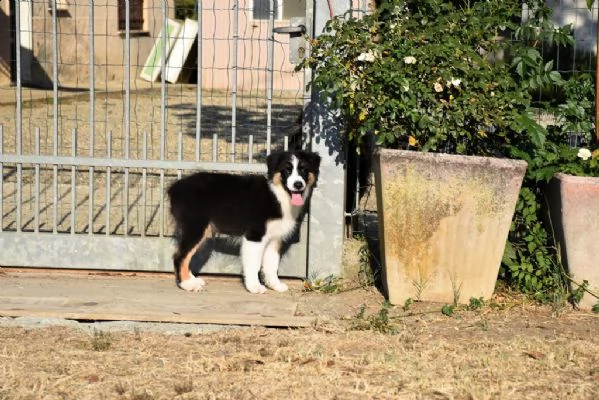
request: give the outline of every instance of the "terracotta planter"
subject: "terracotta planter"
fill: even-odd
[[[375,156],[374,163],[384,286],[390,303],[402,304],[406,299],[466,303],[473,297],[488,299],[492,296],[520,188],[527,165],[524,161],[382,149]]]
[[[557,173],[549,184],[548,196],[552,225],[555,231],[556,239],[560,246],[563,264],[574,280],[581,283],[586,279],[589,283],[589,289],[595,293],[599,293],[599,265],[597,261],[597,253],[599,249],[599,177],[580,177]],[[579,304],[581,309],[590,309],[599,300],[586,293]]]

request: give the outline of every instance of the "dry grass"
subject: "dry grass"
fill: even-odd
[[[58,327],[32,329],[0,327],[0,399],[250,399],[254,398],[331,399],[599,399],[599,319],[592,314],[569,313],[553,317],[551,310],[523,304],[498,310],[487,306],[475,311],[460,311],[451,319],[438,312],[438,305],[415,303],[407,313],[399,308],[390,310],[390,317],[398,334],[388,335],[371,331],[350,329],[355,318],[308,329],[280,330],[261,328],[226,330],[197,335],[168,335],[152,332],[111,333],[108,346],[98,346],[98,332]],[[336,295],[308,294],[336,301],[346,296],[360,297],[360,292]]]

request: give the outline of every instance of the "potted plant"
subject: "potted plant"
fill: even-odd
[[[389,1],[383,3],[371,14],[359,19],[340,17],[331,20],[320,37],[311,41],[311,55],[302,64],[314,71],[312,86],[340,112],[346,124],[347,138],[359,151],[371,136],[376,144],[374,159],[384,283],[389,301],[398,304],[409,298],[422,300],[468,302],[471,297],[488,299],[492,295],[526,164],[522,161],[511,159],[514,149],[543,147],[545,130],[530,117],[531,96],[522,86],[522,77],[529,73],[530,53],[520,58],[517,48],[503,40],[504,36],[519,29],[522,2],[494,0],[477,2],[437,0]],[[544,68],[542,80],[558,80],[559,76]],[[512,54],[509,62],[503,57],[509,44]]]
[[[563,82],[560,86],[564,98],[551,112],[555,119],[547,128],[546,142],[542,148],[535,148],[531,155],[522,154],[528,161],[531,167],[527,178],[539,183],[541,188],[540,194],[545,197],[549,212],[548,217],[544,222],[556,245],[556,262],[569,280],[571,292],[570,300],[582,309],[589,309],[597,303],[599,292],[599,269],[592,255],[596,251],[599,241],[599,226],[596,221],[599,211],[599,150],[593,122],[595,88],[593,78],[587,74],[578,74]]]

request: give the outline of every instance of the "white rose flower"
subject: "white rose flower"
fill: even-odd
[[[362,53],[358,56],[357,60],[359,61],[366,62],[374,62],[375,58],[374,54],[370,51],[366,52],[368,53]]]
[[[577,155],[580,159],[587,160],[592,157],[592,153],[588,149],[584,148],[580,148]]]
[[[403,58],[404,63],[407,64],[415,64],[416,62],[416,58],[412,56],[407,56]]]
[[[460,86],[461,82],[461,80],[460,79],[452,78],[450,81],[451,85],[452,85],[457,88],[458,87]]]
[[[443,91],[443,87],[441,83],[437,82],[435,82],[434,87],[435,92],[439,93]]]

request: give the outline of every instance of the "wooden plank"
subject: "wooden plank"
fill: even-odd
[[[0,316],[20,317],[61,318],[79,320],[118,321],[122,320],[156,322],[238,325],[255,325],[285,327],[305,327],[313,324],[314,318],[296,316],[297,304],[289,295],[270,292],[264,295],[254,295],[246,292],[240,280],[213,277],[205,278],[208,284],[206,291],[198,293],[187,293],[175,287],[172,277],[161,274],[153,275],[122,274],[74,273],[50,272],[11,272],[0,275]]]

